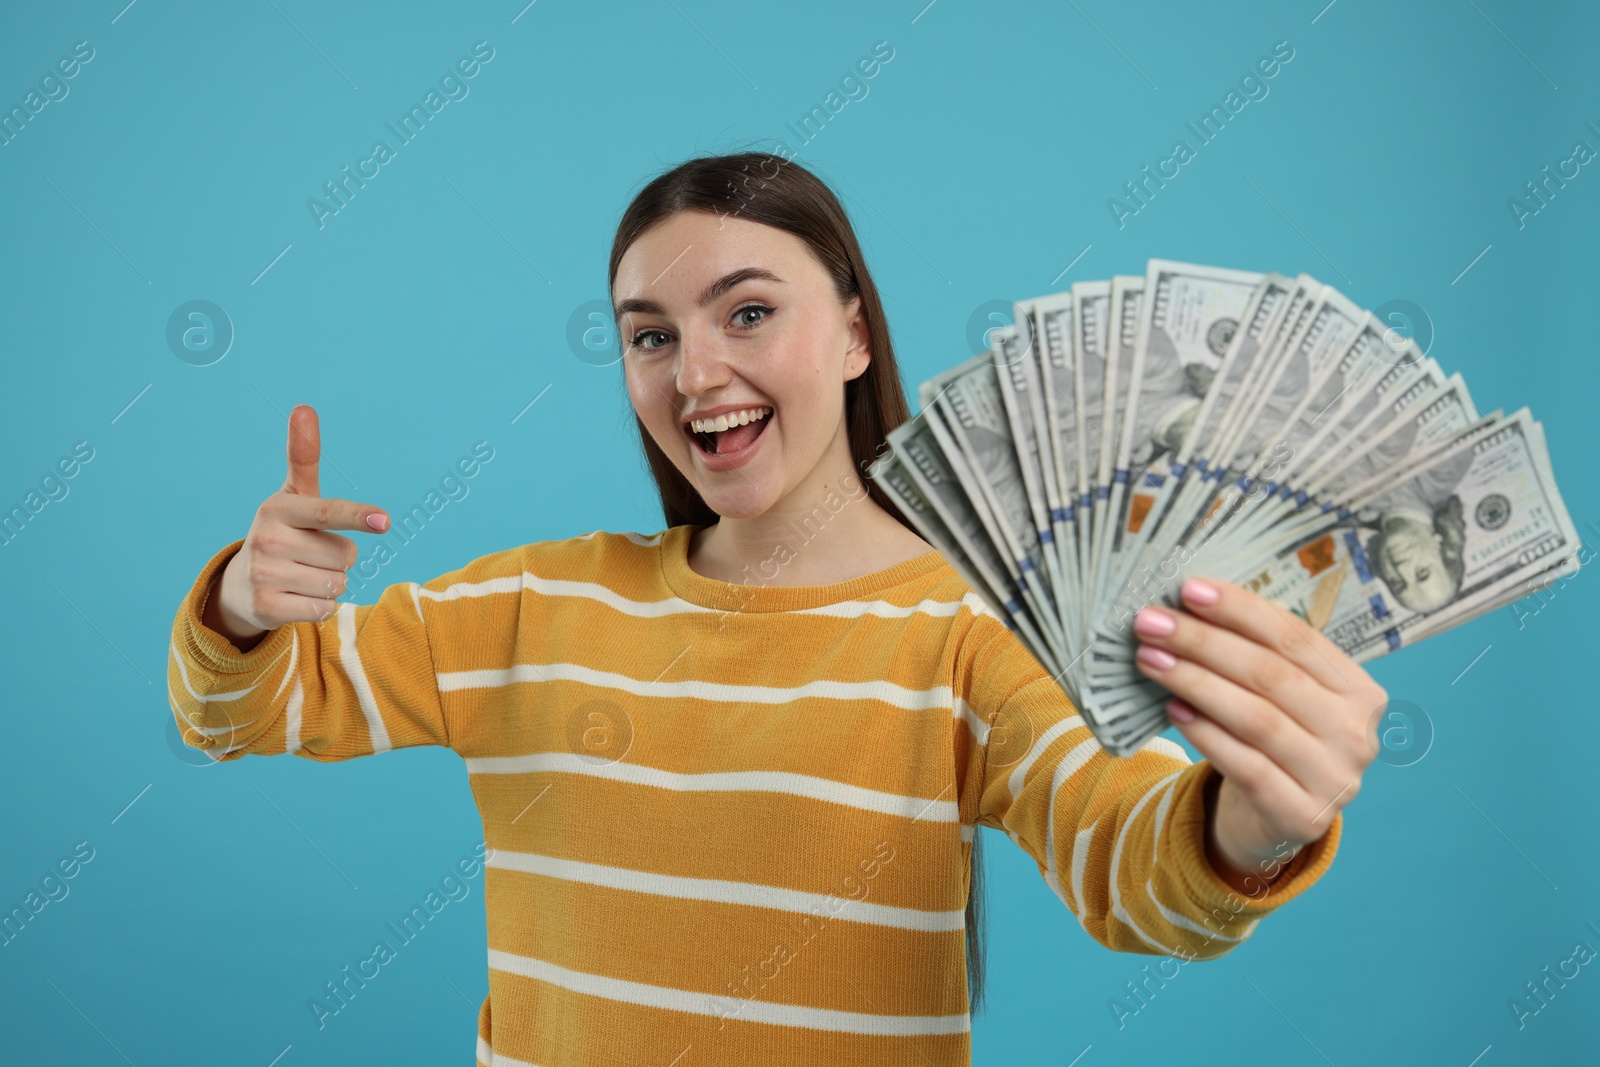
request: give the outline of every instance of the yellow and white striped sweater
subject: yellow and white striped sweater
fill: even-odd
[[[463,757],[484,827],[489,994],[479,1010],[477,1063],[505,1067],[677,1063],[697,1067],[970,1063],[964,920],[975,824],[1003,831],[1035,860],[1046,882],[1096,941],[1114,950],[1205,959],[1228,952],[1266,915],[1319,879],[1335,855],[1343,816],[1292,861],[1264,897],[1234,894],[1204,856],[1204,787],[1214,768],[1161,737],[1125,761],[1104,752],[1046,671],[936,551],[847,582],[807,587],[724,584],[688,567],[689,525],[651,535],[599,532],[492,553],[429,582],[391,584],[372,605],[342,604],[330,620],[282,625],[246,655],[199,620],[213,579],[243,542],[224,547],[202,570],[176,615],[168,674],[170,700],[185,742],[223,760],[286,752],[326,762],[421,744],[447,745]]]

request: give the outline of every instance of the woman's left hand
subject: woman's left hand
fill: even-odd
[[[1134,658],[1142,673],[1174,694],[1166,709],[1181,733],[1214,765],[1222,777],[1210,815],[1208,844],[1233,871],[1220,872],[1235,887],[1249,876],[1271,882],[1293,851],[1325,834],[1337,811],[1356,797],[1364,771],[1377,754],[1376,722],[1387,702],[1387,693],[1334,643],[1302,619],[1252,591],[1225,581],[1190,580],[1181,588],[1185,612],[1150,606],[1136,614],[1132,628],[1141,642]]]

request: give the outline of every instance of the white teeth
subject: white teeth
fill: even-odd
[[[757,408],[745,409],[708,419],[691,420],[690,427],[696,432],[720,432],[735,426],[743,425],[769,415],[772,409],[767,406]]]

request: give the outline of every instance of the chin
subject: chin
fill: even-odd
[[[706,505],[721,518],[740,520],[754,519],[768,511],[774,502],[767,494],[746,486],[741,490],[707,494],[701,486],[695,485]]]

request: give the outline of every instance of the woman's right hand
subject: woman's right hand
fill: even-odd
[[[227,563],[201,615],[205,625],[227,636],[242,651],[249,651],[270,631],[287,622],[324,620],[332,615],[347,584],[345,571],[356,563],[360,553],[356,542],[330,530],[355,530],[381,533],[389,528],[389,516],[381,508],[319,495],[320,436],[317,413],[304,403],[291,410],[288,434],[288,477],[283,487],[260,504],[240,551]]]

